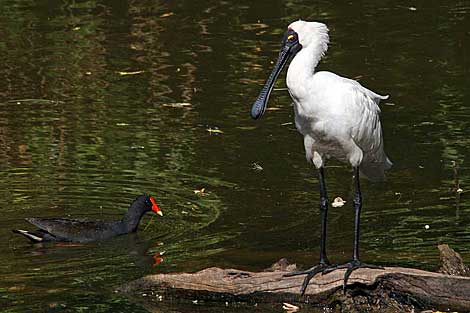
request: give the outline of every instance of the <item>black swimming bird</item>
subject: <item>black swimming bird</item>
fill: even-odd
[[[52,218],[26,218],[26,220],[39,228],[35,231],[13,230],[13,232],[23,235],[34,243],[39,243],[51,241],[68,242],[78,242],[82,243],[102,240],[121,235],[137,231],[139,223],[143,215],[147,212],[152,211],[161,216],[163,215],[154,198],[148,195],[141,195],[135,199],[122,219],[109,221],[80,219]]]

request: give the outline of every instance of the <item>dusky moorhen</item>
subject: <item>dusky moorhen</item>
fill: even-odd
[[[141,195],[135,199],[122,219],[108,221],[80,219],[52,218],[26,218],[26,220],[39,228],[35,231],[13,230],[13,232],[23,235],[34,243],[39,243],[51,241],[68,242],[78,242],[82,243],[102,240],[136,231],[143,215],[147,212],[152,211],[161,216],[163,215],[154,198],[148,195]]]

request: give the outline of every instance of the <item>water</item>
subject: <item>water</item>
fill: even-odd
[[[283,78],[279,81],[268,106],[275,109],[256,122],[249,118],[250,107],[271,70],[286,25],[297,18],[322,21],[330,26],[331,46],[319,68],[357,79],[376,92],[392,96],[381,105],[386,149],[394,164],[385,184],[363,183],[362,256],[367,262],[432,269],[438,266],[437,242],[448,243],[470,263],[470,206],[467,195],[469,141],[470,7],[465,0],[451,3],[364,2],[360,5],[349,3],[294,1],[182,1],[174,2],[24,1],[3,1],[0,13],[0,210],[1,256],[0,304],[4,312],[112,312],[146,312],[144,307],[112,292],[121,284],[150,273],[194,271],[210,266],[233,267],[259,271],[283,256],[306,267],[318,259],[319,237],[318,189],[315,171],[304,160],[302,140],[293,125],[293,111]],[[144,219],[138,234],[84,246],[33,246],[9,230],[16,228],[32,229],[22,218],[64,216],[118,219],[136,196],[144,192],[154,195],[166,216]],[[339,195],[348,201],[345,207],[330,209],[328,247],[330,259],[339,262],[348,260],[352,249],[351,171],[344,164],[329,161],[326,171],[330,199]],[[174,305],[170,309],[176,312],[195,310],[221,312],[221,307]],[[453,160],[459,164],[461,199],[456,206]],[[154,266],[153,254],[164,250],[163,262]],[[262,172],[252,169],[255,162],[263,168]],[[242,308],[248,312],[256,310],[250,306]],[[276,307],[264,311],[281,311]]]

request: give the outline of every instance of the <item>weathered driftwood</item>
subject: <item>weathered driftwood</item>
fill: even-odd
[[[349,280],[346,295],[341,290],[345,270],[337,270],[325,275],[317,275],[310,283],[303,297],[300,297],[299,292],[304,276],[285,277],[284,275],[295,268],[282,263],[273,265],[271,271],[253,272],[231,269],[209,268],[194,273],[160,274],[147,276],[123,286],[120,290],[136,295],[143,294],[147,295],[147,301],[164,298],[221,301],[264,302],[314,303],[335,307],[341,311],[356,312],[409,312],[414,309],[433,309],[463,311],[470,311],[470,278],[430,272],[416,269],[396,267],[387,267],[383,270],[377,269],[359,269],[353,272]]]

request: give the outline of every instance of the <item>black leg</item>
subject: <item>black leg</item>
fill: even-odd
[[[354,243],[353,256],[353,260],[359,260],[359,237],[360,219],[360,215],[362,207],[362,197],[360,187],[359,173],[359,169],[357,166],[354,170],[354,178],[355,192],[353,201],[353,205],[355,212],[354,235]]]
[[[328,201],[325,181],[324,178],[324,169],[322,166],[318,171],[319,176],[320,194],[320,200],[321,222],[321,239],[320,260],[319,264],[316,265],[307,270],[303,271],[286,274],[285,276],[307,275],[305,278],[300,291],[302,296],[304,294],[306,289],[309,282],[316,274],[321,273],[330,268],[331,266],[328,259],[326,255],[326,235],[327,221]]]
[[[346,268],[347,269],[344,276],[343,287],[343,291],[345,291],[347,284],[348,279],[353,271],[359,268],[383,269],[383,267],[369,264],[362,263],[359,259],[359,246],[360,224],[360,215],[362,207],[362,197],[360,188],[359,173],[359,169],[357,166],[354,170],[354,182],[355,192],[353,202],[353,207],[355,212],[354,233],[354,241],[353,256],[352,261],[345,264],[330,268],[324,271],[324,273],[328,273],[336,269]]]
[[[318,171],[319,175],[320,195],[320,200],[321,222],[321,243],[320,260],[320,264],[329,264],[326,254],[326,234],[327,222],[328,200],[327,193],[324,178],[324,169],[322,166]]]

